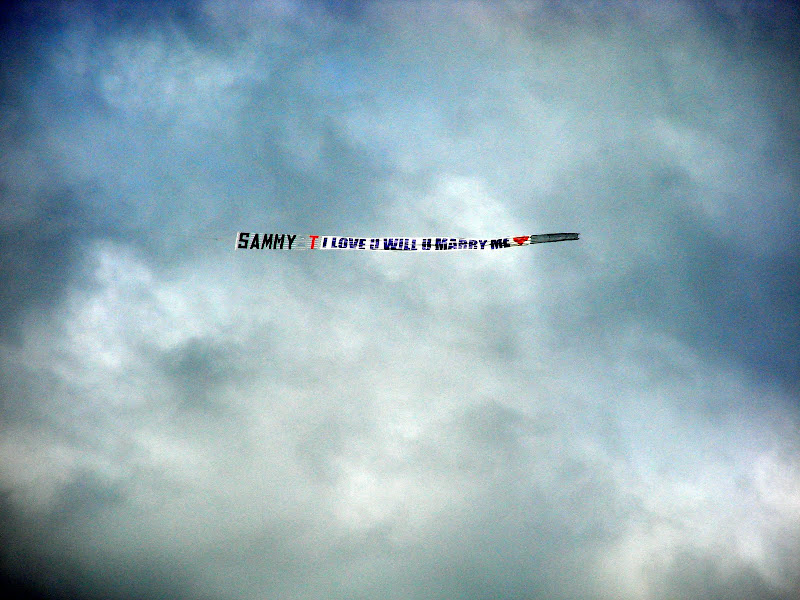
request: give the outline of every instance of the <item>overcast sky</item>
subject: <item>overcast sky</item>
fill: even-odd
[[[0,39],[0,554],[3,581],[16,584],[19,597],[106,600],[420,599],[787,600],[800,596],[800,66],[800,10],[791,3],[679,2],[254,2],[18,2],[3,15]],[[495,252],[417,253],[233,251],[239,230],[353,236],[496,236],[575,231],[581,240]]]

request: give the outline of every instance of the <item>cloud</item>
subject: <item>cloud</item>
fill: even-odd
[[[797,72],[789,52],[797,35],[791,10],[644,2],[617,8],[537,3],[361,3],[343,12],[326,3],[205,2],[184,4],[20,6],[5,25],[24,33],[5,43],[4,91],[1,225],[3,291],[0,348],[2,572],[23,597],[123,598],[163,595],[188,598],[517,597],[658,599],[679,596],[790,598],[800,586],[800,416],[796,399],[796,143],[797,114],[784,100],[796,91]],[[490,254],[233,252],[233,235],[242,228],[354,235],[491,235],[580,230],[582,240]]]

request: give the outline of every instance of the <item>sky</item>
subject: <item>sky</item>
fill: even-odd
[[[414,599],[787,600],[800,596],[800,205],[800,8],[784,2],[399,2],[177,0],[154,2],[16,2],[0,18],[0,576],[16,598],[98,600]],[[581,240],[493,252],[407,253],[233,250],[237,231],[356,236],[495,236],[580,231]]]

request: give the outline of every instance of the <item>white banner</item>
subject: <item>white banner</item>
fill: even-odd
[[[579,240],[579,233],[559,233],[491,238],[453,237],[356,237],[267,233],[237,232],[235,249],[265,250],[360,250],[383,251],[436,251],[459,250],[495,250],[525,246],[532,244],[573,240]]]

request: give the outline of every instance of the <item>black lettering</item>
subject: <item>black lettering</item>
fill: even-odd
[[[250,249],[254,249],[252,248],[258,249],[259,247],[259,234],[254,234],[254,235],[250,245]]]
[[[237,249],[247,249],[248,245],[248,242],[250,234],[245,232],[240,232],[238,235]]]
[[[273,249],[283,249],[284,243],[284,234],[274,234],[273,245]],[[280,244],[280,246],[277,245]]]
[[[288,249],[292,249],[292,245],[294,241],[297,236],[297,234],[293,235],[287,234],[288,244]]]
[[[273,236],[272,234],[266,235],[268,234],[263,234],[262,243],[260,248],[263,249],[267,248],[268,249],[272,249],[273,241]]]

